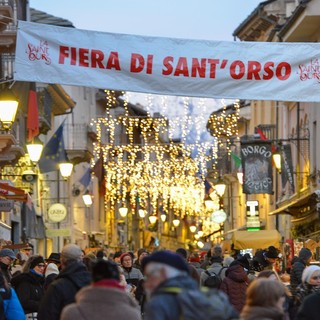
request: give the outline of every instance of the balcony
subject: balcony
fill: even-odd
[[[13,21],[14,15],[14,0],[0,0],[0,31],[2,31],[6,28],[9,23]]]
[[[94,132],[89,128],[87,124],[64,124],[64,136],[65,148],[69,159],[74,165],[83,162],[89,162],[93,155],[93,142],[95,138]]]

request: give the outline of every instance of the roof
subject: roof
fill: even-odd
[[[45,12],[30,8],[31,23],[32,22],[46,24],[59,26],[64,27],[70,27],[74,28],[74,25],[68,20],[62,18],[56,17]]]
[[[267,1],[261,2],[238,27],[234,30],[233,35],[235,37],[236,37],[252,22],[255,17],[259,17],[259,15],[262,19],[261,12],[265,6],[273,2],[278,1],[276,0],[269,0]],[[271,19],[274,17],[268,17],[268,19],[264,19],[262,23],[266,24],[261,27],[265,28],[269,27],[270,24],[272,24],[276,23],[276,19]],[[248,40],[254,41],[253,37],[251,40],[251,38]]]
[[[302,0],[296,8],[292,14],[286,22],[281,28],[279,32],[279,37],[282,38],[291,27],[294,23],[304,11],[305,10],[307,5],[311,0]]]

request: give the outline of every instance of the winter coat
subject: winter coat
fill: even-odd
[[[140,270],[136,268],[130,267],[132,268],[126,268],[122,267],[125,278],[128,284],[132,284],[136,286],[138,285],[139,280],[142,280],[143,278],[143,276]]]
[[[11,283],[15,290],[23,308],[25,313],[37,312],[40,304],[41,299],[43,298],[44,292],[44,276],[35,273],[35,272],[31,270],[27,273],[22,273],[12,278]]]
[[[278,308],[267,306],[269,307],[255,306],[245,306],[240,316],[240,320],[282,320],[284,319],[284,315]]]
[[[249,282],[249,278],[248,280],[247,274],[244,269],[239,263],[235,265],[231,265],[226,273],[226,277],[223,280],[221,284],[220,289],[228,295],[230,303],[234,306],[236,310],[240,313],[245,304],[246,298],[246,292]]]
[[[217,262],[212,263],[214,264],[209,265],[211,266],[206,270],[210,273],[213,272],[218,275],[220,271],[222,268],[222,264]],[[209,277],[206,273],[207,272],[203,271],[200,276],[200,284],[203,285],[204,285],[205,280]]]
[[[63,309],[60,320],[99,320],[103,319],[132,320],[139,320],[141,319],[139,307],[135,300],[125,292],[124,288],[120,288],[120,286],[106,285],[101,286],[92,285],[82,288],[76,295],[76,303],[70,304]]]
[[[317,320],[319,319],[320,311],[320,293],[318,292],[310,295],[305,298],[299,310],[297,315],[296,320]]]
[[[4,276],[8,284],[12,283],[11,282],[12,275],[11,270],[11,266],[6,264],[2,262],[0,262],[0,266],[1,272]]]
[[[291,288],[293,295],[295,290],[299,284],[301,284],[302,274],[305,268],[306,268],[306,263],[301,259],[299,258],[298,257],[292,266],[290,274],[290,290]]]
[[[11,294],[10,298],[6,299],[4,297],[3,301],[3,305],[5,317],[6,320],[25,320],[25,314],[22,307],[17,295],[14,289],[10,288]]]
[[[144,320],[174,320],[179,319],[180,311],[176,295],[171,293],[163,292],[164,288],[172,287],[176,287],[184,289],[197,289],[198,285],[192,278],[186,275],[187,276],[179,276],[172,278],[168,279],[159,285],[152,294],[150,300],[146,303],[145,308]]]
[[[75,296],[79,289],[85,286],[90,284],[91,280],[91,275],[88,271],[85,265],[81,262],[74,262],[69,265],[62,269],[62,270],[58,276],[50,285],[46,291],[43,299],[41,302],[38,313],[38,320],[59,320],[62,309],[67,305],[75,301]]]

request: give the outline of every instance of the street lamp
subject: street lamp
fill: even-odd
[[[180,225],[180,220],[176,218],[172,221],[174,227],[176,228],[177,227]]]
[[[221,197],[223,196],[226,188],[226,184],[224,182],[220,177],[217,182],[214,186],[215,189],[218,195]]]
[[[13,122],[14,122],[18,106],[18,101],[16,97],[14,95],[11,90],[7,89],[3,89],[5,90],[1,90],[0,97],[0,120],[2,129],[6,130],[10,130]]]
[[[68,162],[64,162],[66,163],[60,163],[59,166],[60,171],[61,175],[65,181],[66,180],[71,176],[71,175],[73,167],[73,164]]]
[[[86,191],[82,196],[83,201],[86,207],[90,207],[93,204],[92,197],[88,190],[86,190]]]
[[[26,145],[27,149],[30,159],[33,163],[37,163],[39,160],[40,159],[43,148],[43,145],[39,139],[36,140],[31,142]]]
[[[120,207],[119,209],[119,213],[122,218],[125,218],[127,216],[128,212],[128,208],[126,207]]]
[[[273,162],[276,168],[280,175],[281,173],[281,155],[279,147],[277,149],[272,155]]]
[[[138,210],[139,216],[140,218],[144,218],[146,215],[146,211],[144,209],[140,209]]]
[[[153,215],[151,215],[150,217],[149,215],[149,220],[151,224],[155,224],[157,220],[157,217]]]
[[[164,213],[163,212],[160,216],[162,222],[165,222],[167,218],[167,215]]]

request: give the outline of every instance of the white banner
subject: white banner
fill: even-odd
[[[226,42],[164,38],[97,32],[19,21],[16,50],[15,73],[14,79],[17,80],[64,84],[99,88],[160,94],[218,98],[294,101],[320,101],[319,89],[320,85],[320,43],[314,43]]]

